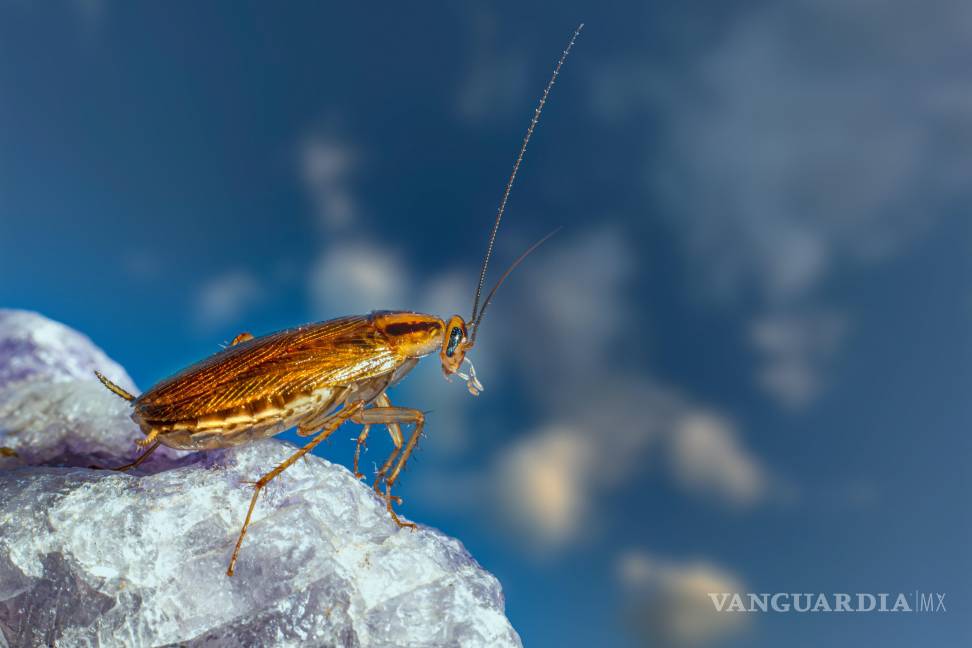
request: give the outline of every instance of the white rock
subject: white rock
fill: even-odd
[[[183,645],[236,646],[519,646],[519,638],[505,617],[500,583],[469,556],[459,542],[429,528],[399,529],[388,517],[383,502],[344,468],[316,457],[296,463],[263,491],[233,578],[224,575],[252,490],[241,481],[255,479],[295,451],[292,445],[269,440],[235,449],[148,461],[149,474],[133,475],[71,467],[24,466],[0,471],[0,645],[115,646]],[[44,335],[37,354],[58,353],[60,363],[18,360],[20,367],[32,367],[29,379],[4,380],[12,363],[7,342],[10,312],[0,313],[0,446],[14,447],[24,464],[48,457],[67,457],[79,466],[101,457],[121,440],[126,458],[139,434],[127,417],[127,405],[84,376],[89,360],[106,361],[93,346],[74,346],[79,336]],[[13,318],[21,331],[28,315],[50,332],[60,326],[30,314]],[[44,451],[28,448],[36,441]],[[75,359],[62,359],[66,349]]]
[[[31,382],[63,382],[80,379],[93,380],[93,370],[101,370],[117,384],[130,391],[136,390],[134,384],[123,368],[112,360],[86,336],[62,324],[30,311],[0,309],[0,392],[16,384]]]

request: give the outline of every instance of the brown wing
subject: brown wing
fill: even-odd
[[[144,419],[170,421],[185,420],[213,413],[275,400],[279,402],[329,386],[348,386],[356,381],[392,371],[404,361],[365,315],[337,319],[278,332],[229,347],[160,382],[137,398],[134,406]]]

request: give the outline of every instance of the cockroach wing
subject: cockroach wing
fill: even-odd
[[[294,398],[328,387],[347,387],[358,381],[392,372],[406,359],[398,354],[366,315],[341,318],[282,331],[231,346],[159,383],[136,399],[134,408],[145,421],[180,421],[241,407],[250,408],[268,402],[284,404]]]

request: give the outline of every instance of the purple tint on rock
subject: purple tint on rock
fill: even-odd
[[[94,371],[99,370],[126,390],[137,392],[137,388],[124,369],[105,354],[86,336],[64,325],[30,311],[0,309],[0,400],[4,391],[15,384],[38,381],[51,382],[63,382],[73,380],[95,380]]]
[[[131,461],[137,449],[133,442],[143,436],[131,418],[130,406],[103,388],[94,375],[94,370],[100,370],[127,389],[137,391],[124,369],[105,354],[86,336],[64,325],[32,312],[0,309],[0,446],[13,450],[17,456],[0,456],[0,468],[26,465],[117,466]],[[160,469],[179,460],[183,453],[159,452],[155,463],[146,462],[146,470]]]

